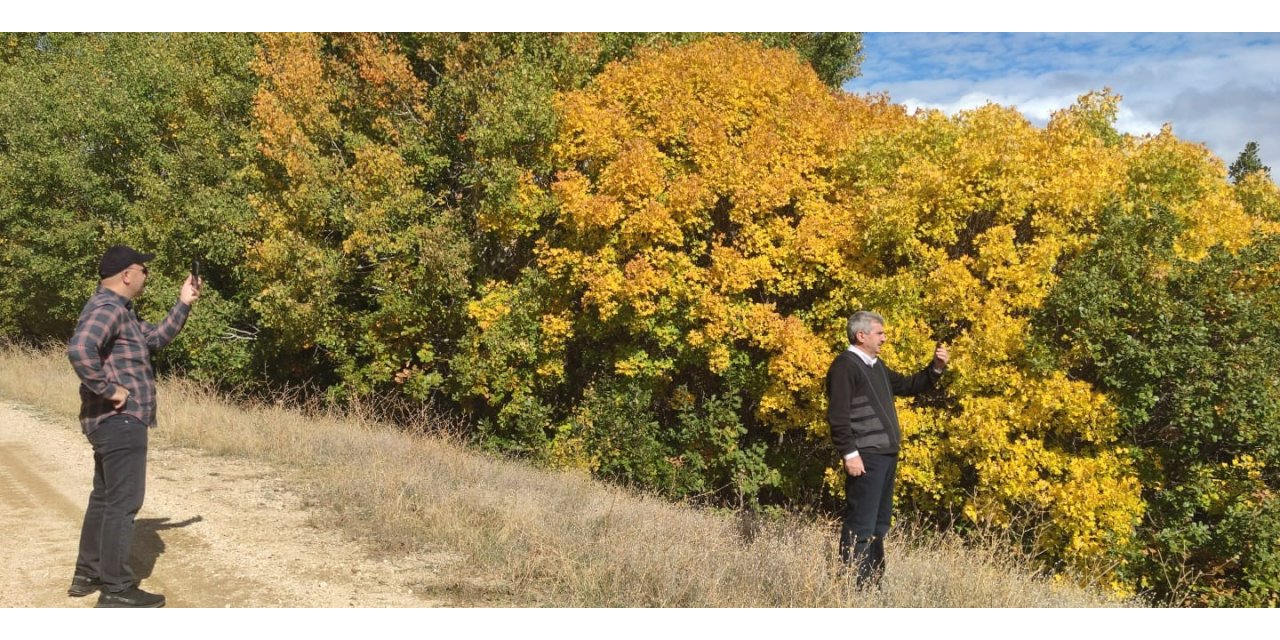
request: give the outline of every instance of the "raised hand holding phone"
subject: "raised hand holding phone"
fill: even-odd
[[[185,281],[180,291],[179,298],[182,302],[189,305],[199,298],[201,288],[202,284],[200,274],[200,262],[197,258],[192,260],[190,275]]]
[[[943,372],[949,363],[949,350],[945,343],[939,342],[936,344],[932,366],[935,371]]]

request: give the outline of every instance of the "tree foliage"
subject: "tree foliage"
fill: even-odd
[[[333,35],[263,35],[254,69],[260,79],[253,112],[258,154],[252,170],[258,241],[251,246],[249,265],[255,274],[253,308],[261,317],[269,350],[294,360],[284,374],[320,373],[343,394],[398,388],[421,400],[452,376],[449,363],[461,334],[471,282],[495,274],[512,274],[532,260],[529,234],[542,229],[551,202],[537,193],[534,175],[545,175],[558,122],[551,99],[556,91],[580,88],[607,62],[627,56],[633,47],[647,43],[704,38],[704,34],[475,34]],[[830,34],[776,34],[774,45],[806,47],[834,79],[854,72],[860,39]]]
[[[889,319],[886,361],[901,372],[924,366],[938,340],[952,345],[945,387],[899,407],[905,439],[899,494],[903,508],[960,529],[1005,527],[1054,567],[1180,604],[1275,604],[1277,593],[1277,286],[1280,192],[1265,169],[1240,159],[1232,167],[1169,131],[1136,138],[1117,132],[1118,95],[1089,93],[1038,128],[1014,110],[991,104],[951,116],[839,91],[861,62],[858,34],[437,34],[21,34],[0,38],[0,334],[64,339],[89,291],[102,246],[123,241],[159,254],[145,312],[159,312],[193,256],[204,258],[208,283],[201,311],[162,362],[227,384],[317,381],[337,400],[373,393],[446,403],[466,412],[483,446],[688,499],[756,506],[837,504],[840,476],[823,417],[822,374],[845,342],[844,319],[856,309],[876,309]]]
[[[253,52],[249,36],[221,34],[175,34],[45,35],[0,35],[0,200],[0,262],[6,276],[0,284],[0,332],[11,336],[66,339],[96,279],[97,261],[106,245],[126,242],[158,253],[150,287],[156,314],[166,311],[193,256],[204,259],[211,286],[203,303],[207,309],[171,349],[168,360],[232,381],[241,379],[252,357],[242,343],[220,339],[232,325],[242,321],[240,266],[250,212],[235,173],[240,166],[251,80],[247,64]]]
[[[1065,367],[1113,397],[1124,430],[1123,439],[1133,444],[1147,509],[1134,573],[1139,584],[1163,600],[1187,604],[1275,605],[1280,594],[1275,578],[1280,575],[1276,492],[1280,476],[1280,337],[1275,319],[1280,311],[1280,281],[1276,280],[1280,236],[1268,235],[1238,252],[1215,246],[1203,260],[1190,261],[1175,254],[1175,238],[1186,228],[1163,204],[1112,210],[1104,216],[1104,231],[1089,252],[1070,266],[1042,312],[1042,325]]]
[[[688,495],[714,490],[733,495],[768,495],[814,485],[831,458],[816,445],[826,439],[820,375],[843,343],[843,318],[858,307],[879,309],[895,333],[885,359],[903,370],[924,364],[935,340],[950,341],[956,354],[949,389],[901,411],[908,445],[901,474],[906,502],[940,519],[1018,527],[1030,548],[1079,571],[1104,575],[1123,591],[1127,573],[1115,570],[1135,548],[1146,509],[1139,466],[1146,454],[1125,439],[1127,424],[1103,390],[1045,362],[1033,335],[1044,300],[1059,286],[1060,273],[1097,241],[1104,211],[1158,201],[1182,231],[1169,237],[1169,255],[1191,263],[1215,251],[1237,251],[1266,226],[1223,182],[1221,163],[1167,132],[1139,140],[1115,133],[1116,96],[1091,94],[1038,130],[1013,110],[990,106],[949,118],[930,111],[912,117],[881,99],[834,95],[793,57],[735,41],[706,41],[675,49],[655,49],[606,70],[588,87],[559,97],[562,126],[550,186],[534,197],[552,200],[556,225],[535,239],[537,262],[514,281],[492,280],[469,309],[475,328],[463,352],[469,394],[494,409],[488,430],[558,464],[581,466]],[[726,398],[741,409],[718,430],[651,427],[681,424],[687,407],[721,406]],[[626,389],[626,406],[598,405],[599,389]]]
[[[333,368],[330,381],[343,383],[345,391],[360,393],[395,380],[413,397],[422,398],[440,383],[433,346],[457,330],[458,309],[467,295],[468,246],[449,210],[421,186],[425,178],[445,164],[429,128],[434,115],[426,103],[427,85],[415,75],[408,54],[393,40],[367,34],[323,38],[313,34],[264,34],[253,69],[261,79],[252,110],[257,152],[251,174],[256,187],[250,198],[256,213],[256,240],[249,249],[247,262],[255,277],[252,302],[271,341],[269,350],[285,354],[308,354]],[[306,366],[295,361],[296,370],[281,373],[297,375]]]
[[[1257,172],[1261,172],[1269,177],[1270,167],[1262,165],[1258,152],[1259,147],[1256,142],[1250,141],[1246,145],[1235,161],[1229,167],[1228,176],[1232,183],[1239,184],[1241,180],[1250,174]]]
[[[1125,182],[1123,153],[1086,124],[1091,110],[1112,108],[1105,97],[1065,114],[1040,133],[1014,112],[992,107],[952,120],[930,113],[915,120],[883,100],[834,95],[794,55],[727,40],[710,40],[674,50],[654,50],[603,72],[587,90],[562,95],[558,167],[549,189],[558,225],[537,242],[537,263],[520,282],[542,282],[539,293],[520,295],[521,287],[494,281],[471,309],[476,331],[466,352],[471,392],[497,407],[540,406],[540,411],[498,412],[494,429],[554,458],[559,451],[588,452],[577,460],[595,469],[600,457],[631,455],[627,477],[672,476],[711,457],[732,460],[675,489],[688,495],[717,488],[743,495],[786,484],[767,443],[780,437],[812,442],[826,440],[820,375],[841,344],[843,317],[860,307],[882,309],[898,331],[887,359],[899,367],[921,366],[935,339],[953,340],[959,355],[949,404],[941,399],[903,411],[904,430],[917,441],[902,476],[919,507],[1005,523],[1031,512],[1049,525],[1039,545],[1078,562],[1091,561],[1129,538],[1139,512],[1138,487],[1105,400],[1085,384],[1029,371],[1023,363],[1029,316],[1053,284],[1056,261],[1092,231],[1090,212]],[[730,434],[691,446],[686,430],[669,429],[655,442],[616,451],[617,431],[642,431],[653,421],[677,425],[682,411],[727,398],[744,408]],[[623,381],[652,402],[626,410],[631,419],[598,420],[583,414],[579,398]],[[830,459],[811,450],[799,471],[815,482]],[[522,325],[519,355],[502,348],[516,324]]]

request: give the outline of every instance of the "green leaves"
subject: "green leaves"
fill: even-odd
[[[237,176],[251,86],[247,65],[252,49],[252,36],[229,34],[52,34],[6,36],[9,52],[0,68],[0,222],[0,264],[9,276],[0,286],[0,332],[30,338],[65,338],[96,278],[96,261],[107,245],[124,242],[158,255],[152,271],[158,276],[146,295],[167,308],[192,257],[200,256],[208,266],[209,284],[234,299],[241,294],[235,264],[243,254],[247,208]],[[216,315],[230,324],[242,321],[243,311]],[[224,368],[236,358],[217,364]]]
[[[1166,131],[1138,139],[1115,131],[1119,96],[1089,93],[1039,129],[1014,110],[992,105],[951,117],[833,92],[861,63],[858,34],[454,34],[13,34],[0,39],[0,335],[64,339],[90,291],[102,248],[121,241],[158,254],[143,315],[162,313],[193,257],[203,259],[207,286],[200,310],[159,362],[223,385],[316,382],[337,399],[380,393],[455,402],[473,418],[483,445],[683,496],[750,504],[787,498],[818,504],[831,457],[820,417],[822,372],[842,339],[842,317],[861,306],[883,310],[896,330],[885,360],[904,369],[926,359],[935,339],[952,343],[954,359],[946,393],[900,409],[904,431],[903,504],[1007,525],[1027,514],[1050,558],[1100,570],[1128,553],[1121,577],[1173,603],[1275,604],[1280,541],[1280,191],[1246,151],[1225,177],[1221,161]]]
[[[1275,274],[1280,255],[1280,236],[1261,236],[1237,253],[1216,246],[1198,263],[1178,257],[1173,245],[1183,226],[1161,205],[1147,205],[1128,212],[1113,207],[1104,214],[1102,231],[1091,249],[1068,266],[1037,319],[1043,340],[1053,345],[1072,371],[1105,391],[1117,405],[1128,440],[1141,448],[1140,464],[1148,512],[1137,543],[1146,550],[1130,571],[1143,576],[1163,575],[1177,567],[1198,579],[1175,586],[1167,579],[1150,583],[1156,598],[1181,604],[1250,605],[1274,603],[1280,592],[1266,590],[1267,576],[1275,573],[1275,547],[1280,536],[1276,518],[1257,515],[1276,509],[1275,493],[1280,487],[1280,330],[1280,283]]]

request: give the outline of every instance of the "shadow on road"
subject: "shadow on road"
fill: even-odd
[[[150,577],[156,563],[157,558],[165,552],[166,546],[159,532],[165,530],[185,527],[203,520],[202,516],[197,515],[180,522],[169,522],[170,518],[151,518],[135,520],[134,542],[130,559],[130,566],[139,580]]]

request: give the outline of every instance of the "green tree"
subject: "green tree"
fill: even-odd
[[[1130,211],[1118,206],[1107,209],[1096,245],[1067,268],[1036,321],[1044,340],[1071,376],[1092,382],[1114,400],[1126,439],[1135,449],[1147,508],[1129,573],[1142,590],[1163,601],[1179,605],[1274,606],[1280,599],[1280,410],[1280,273],[1280,235],[1263,236],[1237,252],[1214,246],[1201,262],[1178,257],[1174,240],[1186,227],[1166,207],[1149,204]]]
[[[1256,142],[1250,141],[1246,145],[1237,158],[1229,167],[1228,176],[1233,184],[1239,184],[1244,177],[1255,172],[1261,172],[1270,177],[1270,167],[1262,165],[1258,152],[1259,146]]]
[[[253,36],[230,34],[0,34],[0,229],[0,264],[6,276],[0,284],[0,333],[14,337],[66,339],[81,307],[94,286],[97,260],[107,246],[121,241],[158,254],[145,305],[166,309],[193,256],[204,258],[208,280],[203,307],[181,339],[167,352],[168,361],[185,361],[206,374],[229,378],[248,370],[249,353],[243,341],[229,340],[231,326],[242,322],[239,271],[248,211],[236,174],[240,168],[252,80],[246,66],[252,54]]]

